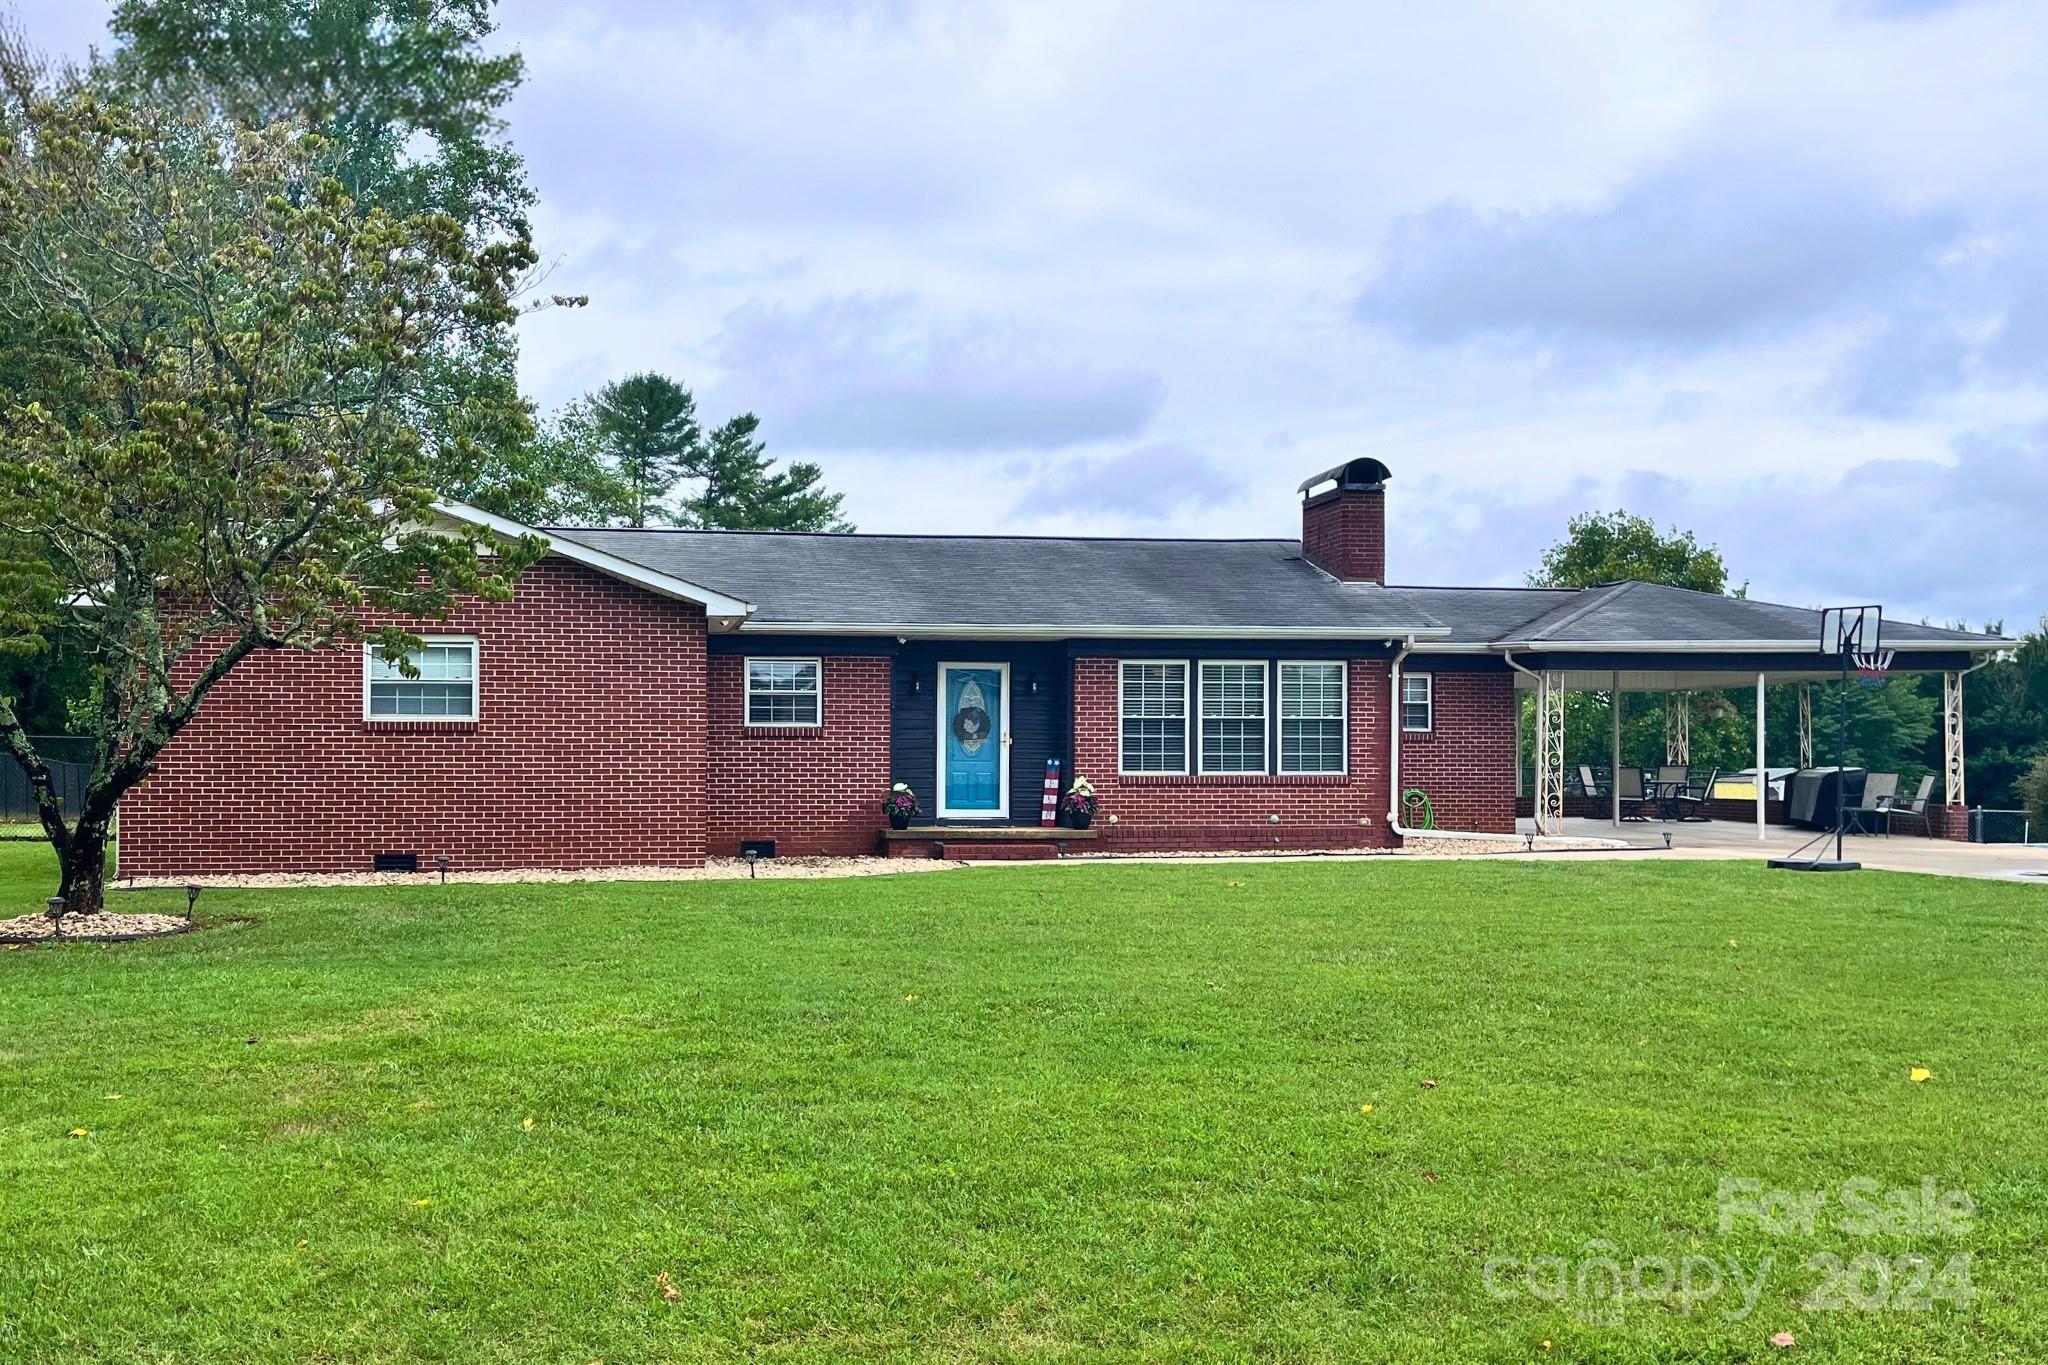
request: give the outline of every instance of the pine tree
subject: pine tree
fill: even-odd
[[[604,386],[590,401],[590,418],[601,453],[614,476],[623,484],[627,494],[625,523],[636,528],[675,518],[661,503],[682,477],[701,477],[706,466],[701,429],[696,419],[694,395],[674,380],[655,372],[644,372]]]
[[[745,413],[728,420],[711,434],[702,467],[703,489],[685,504],[690,523],[708,529],[744,529],[813,532],[849,532],[854,528],[841,516],[842,494],[826,492],[821,486],[822,471],[815,463],[795,462],[778,472],[765,452],[765,443],[756,437],[761,422],[755,414]]]

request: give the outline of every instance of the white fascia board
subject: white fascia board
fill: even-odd
[[[766,622],[750,619],[736,627],[741,633],[872,636],[917,638],[1012,640],[1111,639],[1216,640],[1259,639],[1357,639],[1394,641],[1406,638],[1440,638],[1449,634],[1448,628],[1375,628],[1371,629],[1289,626],[1199,627],[1174,626],[1076,625],[900,624],[805,622]]]
[[[742,621],[755,610],[754,605],[724,593],[655,570],[570,539],[556,536],[497,515],[455,501],[436,502],[436,510],[451,520],[486,529],[513,541],[531,535],[546,543],[548,552],[658,595],[701,605],[709,618]]]

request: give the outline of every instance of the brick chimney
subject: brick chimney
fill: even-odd
[[[1384,484],[1391,474],[1377,459],[1361,458],[1311,477],[1299,486],[1303,499],[1301,544],[1304,558],[1342,581],[1384,584],[1386,552]]]

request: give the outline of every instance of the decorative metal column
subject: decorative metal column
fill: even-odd
[[[1964,739],[1964,704],[1963,675],[1959,672],[1944,673],[1944,715],[1946,804],[1952,807],[1966,806]]]
[[[1555,834],[1562,832],[1564,815],[1564,785],[1565,691],[1560,674],[1548,671],[1540,675],[1538,695],[1535,813],[1538,833]]]
[[[1677,766],[1690,766],[1690,721],[1691,709],[1689,692],[1678,692],[1665,695],[1665,726],[1666,764]]]
[[[1811,682],[1801,682],[1798,687],[1798,766],[1802,769],[1814,768],[1814,730],[1813,691]]]

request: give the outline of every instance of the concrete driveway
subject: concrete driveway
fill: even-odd
[[[1893,837],[1851,836],[1845,842],[1845,857],[1869,868],[1912,873],[2031,882],[2048,889],[2048,845],[1973,844],[1901,834]],[[1692,823],[1624,823],[1617,829],[1610,821],[1568,818],[1563,835],[1577,839],[1620,839],[1636,850],[1653,850],[1661,857],[1759,859],[1789,856],[1815,837],[1811,832],[1776,826],[1767,827],[1767,838],[1759,841],[1754,824],[1715,821]],[[1523,820],[1519,826],[1524,833],[1533,832],[1533,821]],[[1642,857],[1642,852],[1618,851],[1613,856]],[[1587,857],[1599,854],[1577,853],[1557,856]],[[1665,852],[1665,835],[1670,835],[1671,848]],[[1817,843],[1806,856],[1820,852]]]

